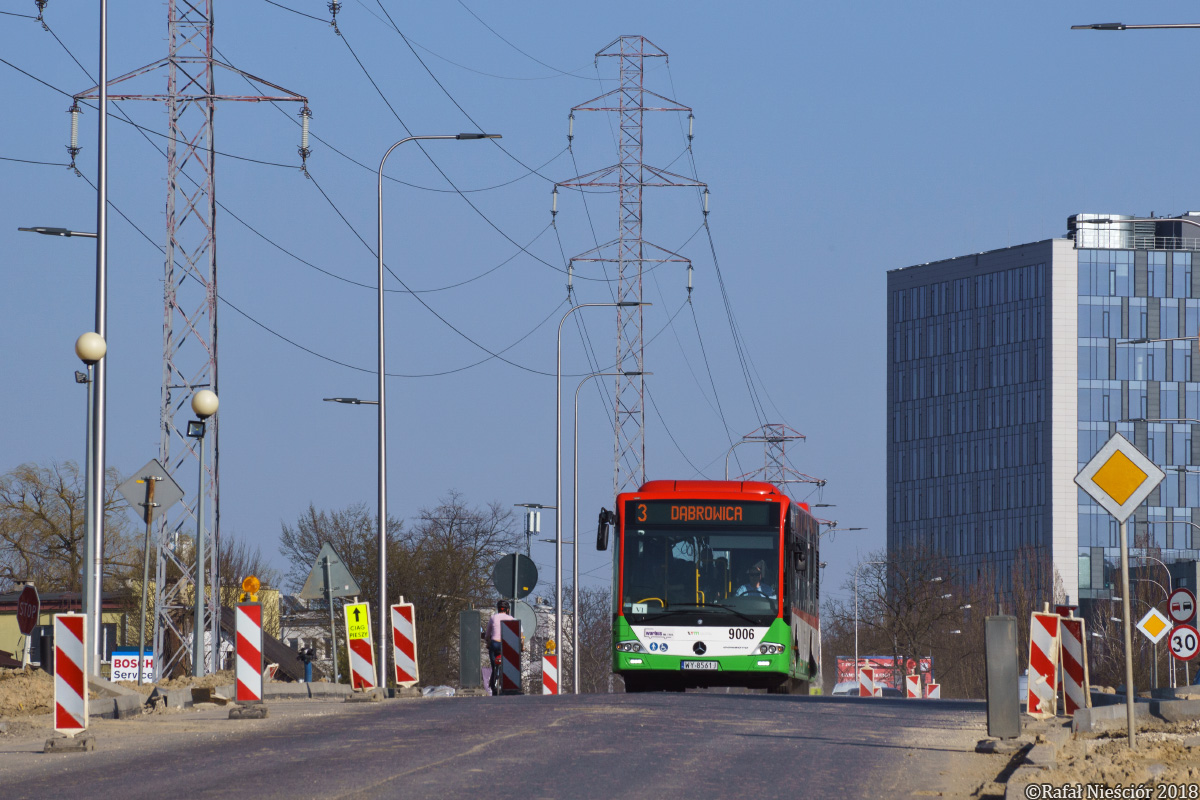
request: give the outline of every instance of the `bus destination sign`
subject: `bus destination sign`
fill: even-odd
[[[777,523],[777,504],[754,502],[747,503],[679,500],[675,501],[631,501],[627,503],[627,520],[640,524],[655,525],[690,525],[694,524],[763,527],[771,525],[773,517]]]

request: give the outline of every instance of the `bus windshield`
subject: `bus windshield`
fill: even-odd
[[[680,614],[692,616],[701,609],[715,623],[717,618],[730,617],[730,624],[767,624],[778,615],[779,533],[778,514],[762,514],[760,524],[731,525],[705,520],[658,524],[638,523],[636,513],[627,516],[624,534],[622,611],[633,625],[652,620],[670,624],[670,617]]]

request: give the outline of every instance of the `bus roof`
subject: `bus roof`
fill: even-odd
[[[758,481],[679,480],[656,480],[647,482],[640,487],[640,492],[681,492],[754,494],[765,495],[782,495],[776,487],[770,483]]]
[[[792,502],[811,515],[811,510],[808,503],[793,501],[773,484],[760,481],[681,480],[655,480],[644,483],[637,491],[621,493],[627,495],[635,495],[641,493],[669,493],[678,492],[702,494],[732,494],[765,496],[772,495]]]

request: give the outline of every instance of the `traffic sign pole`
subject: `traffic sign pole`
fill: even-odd
[[[1129,565],[1127,520],[1165,478],[1165,473],[1125,438],[1115,433],[1076,476],[1075,481],[1092,499],[1118,521],[1121,565],[1121,580],[1126,696],[1127,736],[1130,749],[1136,749],[1134,705],[1135,686],[1133,680],[1132,655],[1132,628],[1129,588]]]
[[[334,612],[332,585],[330,573],[330,557],[326,554],[323,565],[325,573],[326,592],[328,600],[328,605],[330,617],[332,656],[332,665],[333,679],[335,684],[339,682],[336,637],[336,630]]]
[[[143,568],[143,578],[141,590],[141,597],[139,629],[139,654],[137,683],[140,687],[143,683],[143,665],[145,658],[145,622],[148,599],[148,591],[150,552],[150,544],[153,516],[155,485],[159,480],[149,476],[146,480],[146,496],[144,513],[145,525]]]
[[[1123,638],[1125,651],[1125,672],[1127,733],[1130,750],[1136,748],[1135,730],[1134,701],[1135,692],[1133,678],[1131,604],[1129,592],[1129,574],[1127,528],[1126,522],[1122,520],[1119,526],[1120,563],[1121,567],[1122,615]]]
[[[40,598],[34,585],[30,583],[25,586],[18,598],[17,611],[18,630],[25,639],[25,645],[23,649],[22,664],[23,669],[29,665],[32,643],[31,635],[38,622],[40,614]]]

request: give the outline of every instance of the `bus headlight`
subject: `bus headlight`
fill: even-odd
[[[779,644],[765,643],[759,646],[759,652],[766,655],[783,653],[786,646]]]
[[[642,646],[638,641],[634,640],[635,641],[624,641],[617,643],[616,647],[617,651],[634,653],[638,652],[642,652]]]

